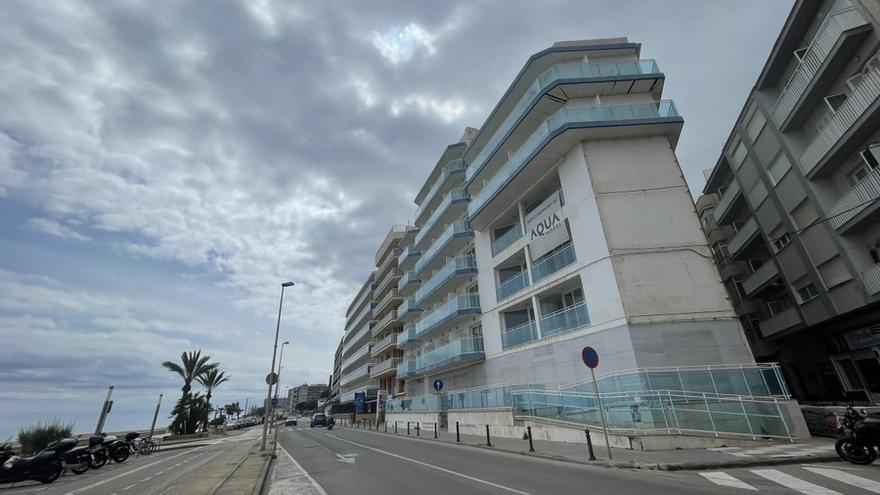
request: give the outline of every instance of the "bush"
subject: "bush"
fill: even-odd
[[[48,444],[61,439],[71,437],[74,425],[74,423],[64,423],[57,418],[44,423],[39,422],[34,425],[23,427],[19,432],[18,437],[18,441],[21,446],[21,455],[30,455],[45,449]]]

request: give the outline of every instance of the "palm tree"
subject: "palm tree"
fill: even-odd
[[[225,376],[225,372],[219,371],[216,367],[209,370],[196,378],[199,383],[206,388],[206,406],[205,414],[204,431],[207,431],[207,415],[210,408],[210,401],[214,390],[223,383],[229,381],[229,377]]]
[[[170,371],[178,374],[184,380],[184,384],[182,388],[182,396],[179,403],[181,407],[176,408],[176,418],[173,424],[176,430],[182,427],[185,433],[194,433],[194,431],[185,431],[192,424],[186,417],[191,409],[190,398],[191,385],[193,380],[197,379],[209,371],[214,369],[219,365],[216,363],[209,363],[210,356],[202,356],[200,350],[192,352],[183,352],[181,355],[181,364],[175,363],[168,360],[161,365]]]

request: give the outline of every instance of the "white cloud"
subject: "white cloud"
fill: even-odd
[[[61,223],[54,219],[48,218],[33,218],[28,221],[28,225],[33,229],[63,239],[67,239],[81,241],[87,241],[91,239],[90,237],[77,231],[72,228]]]
[[[427,115],[438,118],[446,124],[451,124],[456,122],[460,122],[462,118],[466,113],[478,111],[476,108],[468,106],[463,100],[456,98],[443,99],[424,95],[408,95],[400,98],[396,98],[391,102],[390,111],[395,117],[407,112],[414,112],[423,115]]]
[[[383,33],[373,32],[371,38],[372,43],[382,56],[395,65],[409,61],[420,49],[425,51],[429,55],[433,55],[436,51],[434,44],[435,36],[417,24],[411,23],[403,26],[394,26]]]

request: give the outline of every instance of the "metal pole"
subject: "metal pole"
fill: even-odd
[[[104,402],[103,402],[101,411],[99,417],[95,432],[96,436],[102,432],[108,411],[110,400],[114,386],[109,386],[107,395]]]
[[[398,427],[397,422],[395,419],[394,426],[394,433],[397,434],[398,432]]]
[[[282,367],[284,346],[290,342],[285,342],[281,346],[280,352],[279,353],[277,377],[278,376],[275,386],[274,398],[277,398],[280,385],[280,374]],[[289,408],[289,403],[288,406]]]
[[[584,429],[587,442],[588,449],[589,455],[589,461],[595,461],[596,459],[594,452],[589,429]]]
[[[407,435],[410,435],[410,423],[411,422],[407,421]]]
[[[608,436],[606,423],[604,413],[602,406],[601,399],[598,390],[594,369],[590,368],[591,372],[594,392],[596,397],[597,405],[599,409],[603,430],[604,437],[605,441],[609,460],[612,460],[612,455],[609,441]]]
[[[487,446],[492,446],[490,438],[490,429],[488,424],[486,424],[486,430]]]
[[[527,426],[527,432],[529,444],[529,451],[531,452],[535,452],[535,450],[533,446],[533,440],[532,435],[531,426]]]
[[[416,425],[416,436],[420,436],[420,422],[417,422]]]
[[[459,423],[460,422],[456,421],[456,442],[460,442],[460,434]]]
[[[152,438],[154,431],[157,418],[160,408],[161,403],[163,396],[164,395],[160,393],[159,397],[152,422],[149,434],[149,438]]]
[[[266,403],[264,407],[264,420],[260,450],[265,452],[267,438],[269,415],[271,408],[272,390],[272,386],[271,382],[268,386]],[[279,332],[280,334],[280,323],[282,312],[284,291],[286,284],[282,282],[278,314],[276,326],[276,330],[273,349],[272,361],[269,374],[274,373],[275,367],[275,360],[277,351]]]
[[[438,437],[437,427],[437,423],[435,421],[434,424],[434,438],[437,439]]]

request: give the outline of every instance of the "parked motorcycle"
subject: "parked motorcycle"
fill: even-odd
[[[31,480],[43,483],[51,483],[61,476],[64,468],[61,455],[75,447],[76,439],[63,439],[53,448],[44,450],[32,457],[21,458],[14,453],[9,445],[0,445],[0,483],[12,483]]]
[[[880,413],[867,414],[864,410],[856,411],[852,404],[848,404],[844,415],[841,419],[841,430],[844,435],[835,442],[835,449],[840,457],[852,463],[865,465],[873,462],[877,456],[876,446],[880,445]]]
[[[77,475],[83,474],[91,468],[89,466],[91,458],[90,450],[88,446],[81,446],[72,448],[60,454],[63,468],[72,472]],[[51,450],[56,450],[63,440],[50,443],[44,451]]]
[[[102,435],[93,435],[89,437],[88,444],[88,451],[90,455],[89,466],[92,469],[99,469],[105,465],[108,459],[108,453],[104,441],[105,437]]]
[[[129,442],[118,440],[116,436],[112,435],[106,435],[104,438],[104,445],[107,450],[108,457],[115,462],[120,463],[128,459],[130,452]]]

